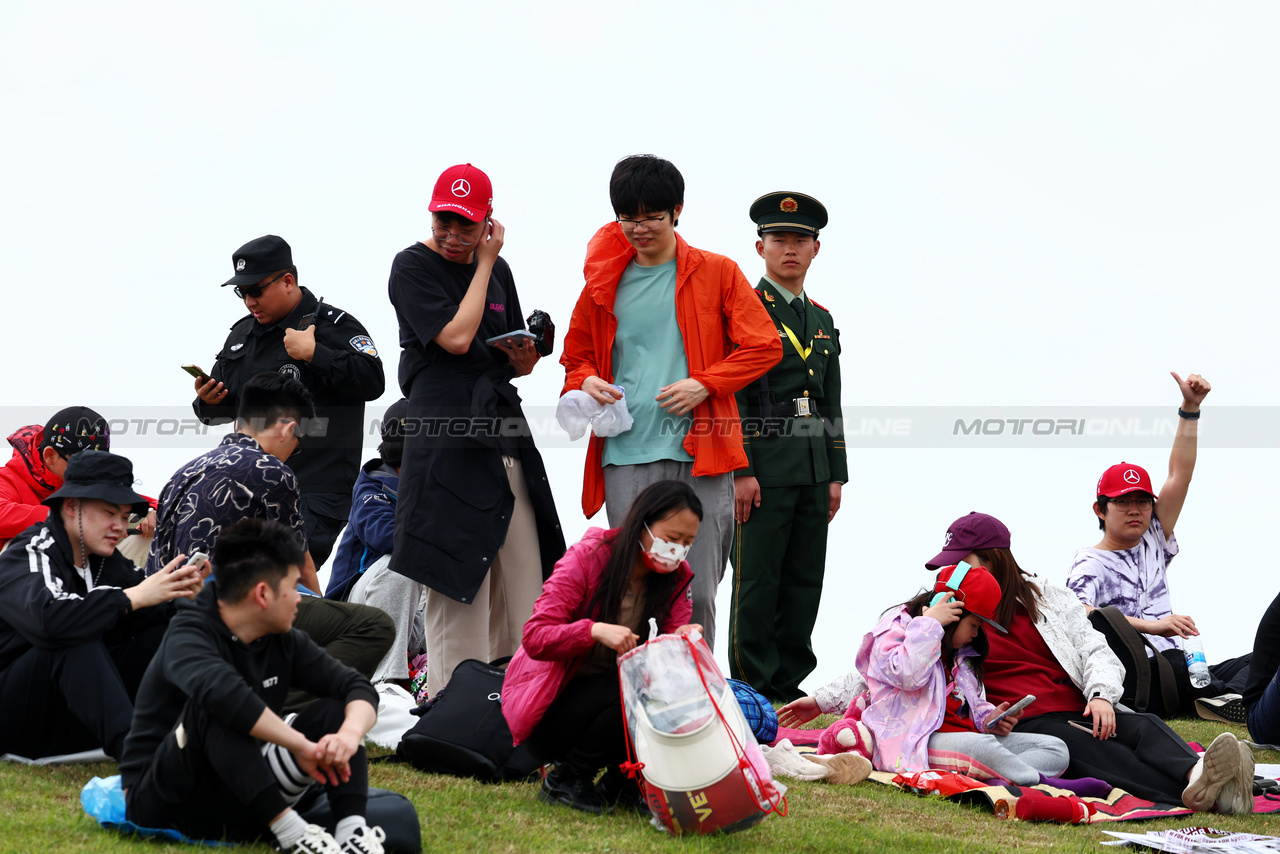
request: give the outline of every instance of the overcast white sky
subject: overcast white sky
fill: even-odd
[[[1178,532],[1183,551],[1170,571],[1175,607],[1201,623],[1210,661],[1249,649],[1257,619],[1280,587],[1268,554],[1255,549],[1276,506],[1275,261],[1280,202],[1277,23],[1274,4],[1126,3],[460,3],[10,3],[0,4],[0,244],[7,314],[0,354],[0,433],[81,402],[110,416],[142,406],[180,416],[192,396],[181,362],[209,365],[243,307],[224,289],[234,248],[266,232],[289,240],[305,286],[363,320],[380,348],[390,382],[382,406],[395,399],[396,325],[384,288],[393,254],[427,234],[429,188],[443,167],[469,160],[489,172],[523,304],[548,310],[564,330],[579,288],[585,241],[611,215],[606,184],[614,161],[633,152],[656,152],[681,168],[688,186],[680,230],[692,244],[734,257],[753,281],[762,273],[747,208],[761,193],[788,188],[819,197],[832,214],[807,289],[836,316],[844,344],[845,405],[883,417],[967,417],[974,407],[1042,407],[1048,417],[1074,417],[1072,407],[1155,406],[1170,414],[1180,398],[1167,371],[1202,372],[1215,385],[1201,422],[1205,446]],[[1051,444],[1029,436],[982,443],[955,438],[903,448],[850,437],[851,484],[833,528],[813,687],[851,667],[856,641],[882,611],[929,580],[922,568],[953,518],[977,508],[1007,521],[1022,565],[1060,583],[1075,548],[1098,540],[1089,506],[1098,473],[1121,458],[1146,465],[1161,482],[1169,449]],[[544,445],[566,534],[575,539],[587,525],[579,508],[583,448],[549,435]],[[167,448],[137,438],[116,445],[135,460],[143,490],[153,494],[196,447]],[[549,359],[520,385],[528,407],[549,414],[564,373]],[[1255,428],[1247,443],[1213,434],[1229,415]]]

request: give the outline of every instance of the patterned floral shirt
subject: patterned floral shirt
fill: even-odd
[[[1151,524],[1138,545],[1128,550],[1106,551],[1090,547],[1077,550],[1066,584],[1085,604],[1097,607],[1116,606],[1125,616],[1154,621],[1169,616],[1173,611],[1166,575],[1167,564],[1179,553],[1176,538],[1166,537],[1158,517],[1153,514]],[[1173,639],[1146,635],[1158,651],[1180,648]]]
[[[245,434],[232,433],[225,436],[219,446],[185,465],[167,483],[160,495],[156,529],[146,564],[146,575],[152,575],[179,554],[191,555],[199,550],[212,555],[214,542],[223,529],[244,518],[258,518],[280,521],[295,531],[302,546],[306,547],[305,525],[299,509],[299,488],[296,476],[286,464],[262,449],[255,439]]]

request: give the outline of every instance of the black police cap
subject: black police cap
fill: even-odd
[[[276,235],[265,235],[243,245],[233,253],[233,267],[235,274],[232,278],[223,283],[222,287],[233,286],[250,286],[255,285],[271,274],[293,266],[291,248],[286,241]]]
[[[762,234],[773,231],[790,231],[818,236],[820,230],[826,226],[828,219],[826,208],[817,200],[810,196],[794,192],[773,192],[760,197],[751,205],[749,215],[757,225],[757,233]]]

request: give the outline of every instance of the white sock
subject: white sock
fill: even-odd
[[[356,830],[363,827],[368,827],[364,816],[355,815],[349,816],[338,821],[335,828],[334,837],[340,844],[355,834]]]
[[[304,836],[307,824],[296,811],[290,809],[270,824],[270,828],[282,849],[286,851],[292,850],[295,844]]]

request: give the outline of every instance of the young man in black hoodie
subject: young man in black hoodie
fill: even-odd
[[[144,677],[120,767],[129,820],[142,826],[174,828],[194,838],[248,841],[272,836],[283,851],[365,854],[382,851],[383,831],[366,825],[367,765],[362,739],[376,721],[377,696],[366,677],[336,661],[292,625],[300,597],[297,586],[305,555],[292,530],[278,522],[248,518],[222,532],[213,550],[213,575],[200,595],[175,615],[163,642]],[[313,780],[324,786],[337,826],[333,835],[314,825],[307,825],[293,808]],[[295,716],[280,718],[288,690],[295,685],[321,698]]]
[[[43,500],[50,514],[15,536],[0,555],[0,737],[0,752],[36,758],[100,748],[118,759],[130,724],[133,697],[173,611],[171,599],[194,596],[202,585],[197,568],[182,566],[186,555],[178,555],[149,579],[115,548],[126,535],[130,512],[146,513],[148,502],[134,491],[131,461],[106,451],[84,450],[69,457],[62,486]]]

